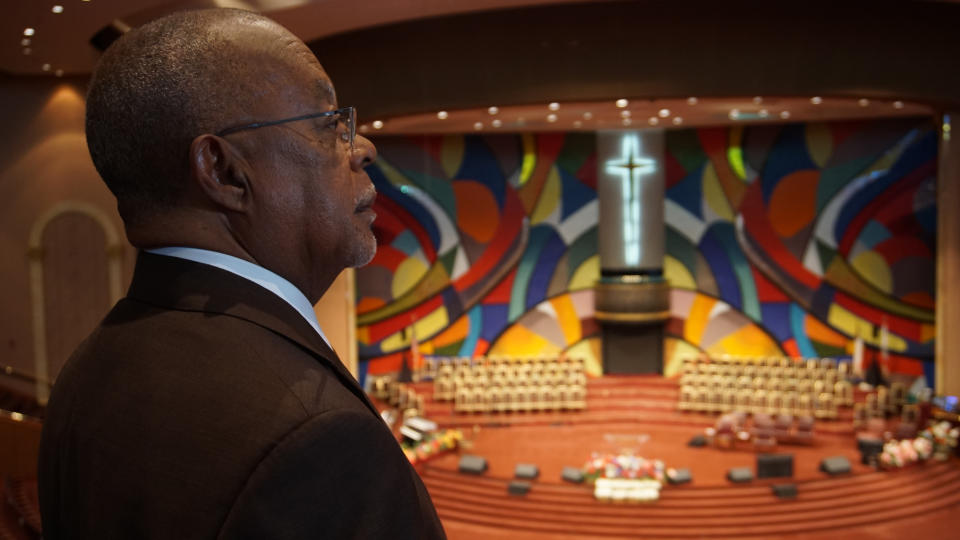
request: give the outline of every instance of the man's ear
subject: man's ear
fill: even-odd
[[[190,149],[190,160],[191,176],[196,184],[211,202],[225,209],[233,211],[244,211],[250,202],[250,189],[249,180],[244,170],[242,159],[231,144],[223,138],[210,134],[205,134],[197,137],[192,141]]]

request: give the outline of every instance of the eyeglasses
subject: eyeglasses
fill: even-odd
[[[339,109],[317,113],[313,113],[272,121],[258,122],[227,128],[215,133],[218,136],[223,136],[242,131],[272,126],[298,121],[316,118],[331,117],[336,117],[338,124],[341,122],[345,124],[345,130],[339,135],[342,141],[349,143],[351,151],[354,150],[355,137],[356,131],[356,109],[350,105]]]

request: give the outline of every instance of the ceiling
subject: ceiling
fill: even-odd
[[[193,7],[240,7],[266,13],[307,42],[395,23],[453,15],[526,7],[607,1],[593,0],[278,0],[5,0],[8,10],[0,20],[0,71],[13,76],[84,77],[91,71],[100,53],[90,43],[91,37],[111,24],[117,27],[135,27],[170,12]],[[734,97],[696,96],[668,99],[632,99],[622,108],[612,99],[600,101],[566,101],[550,105],[555,96],[543,96],[543,103],[490,103],[480,107],[397,116],[364,116],[362,107],[360,132],[371,134],[443,133],[480,131],[495,132],[620,129],[655,126],[670,128],[674,127],[794,121],[810,121],[932,115],[935,111],[926,104],[867,96],[823,97],[804,95],[790,97],[748,96]],[[903,0],[897,4],[908,5],[912,0]],[[27,28],[32,29],[32,35],[24,35]]]
[[[0,71],[15,75],[67,75],[90,74],[100,52],[89,43],[92,36],[115,21],[134,27],[171,12],[183,9],[202,7],[237,7],[261,12],[278,21],[306,42],[357,29],[429,17],[536,5],[584,2],[583,0],[269,0],[4,0],[4,12],[0,20]],[[34,29],[33,35],[25,37],[24,32],[28,28]],[[54,6],[60,6],[59,13],[54,12]]]
[[[725,98],[691,96],[685,99],[615,100],[584,102],[559,102],[514,106],[499,106],[493,103],[488,107],[435,112],[378,119],[369,119],[359,126],[359,132],[369,135],[486,132],[530,132],[583,130],[590,131],[647,128],[652,127],[673,128],[744,124],[854,120],[870,118],[931,116],[935,112],[927,105],[901,101],[828,97],[769,97],[757,96]]]

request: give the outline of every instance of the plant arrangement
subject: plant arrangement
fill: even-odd
[[[590,459],[584,464],[584,477],[587,482],[594,483],[599,478],[642,479],[650,479],[658,481],[662,484],[665,480],[665,466],[662,460],[654,459],[647,459],[628,452],[618,454],[607,454],[593,453]]]

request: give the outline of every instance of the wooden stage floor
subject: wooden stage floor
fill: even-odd
[[[956,458],[945,463],[932,462],[889,473],[860,465],[848,408],[836,421],[817,421],[813,446],[782,445],[775,451],[794,454],[794,477],[733,485],[724,478],[729,467],[755,467],[756,454],[750,449],[689,448],[685,443],[715,421],[716,415],[677,412],[676,405],[678,389],[675,380],[649,376],[620,376],[589,380],[586,411],[565,413],[454,414],[449,403],[431,401],[431,383],[414,383],[413,388],[427,399],[426,416],[446,427],[461,427],[468,439],[462,452],[486,457],[490,468],[482,477],[457,473],[458,454],[443,455],[418,467],[451,540],[495,539],[676,538],[960,538],[960,466]],[[662,459],[668,467],[691,469],[694,481],[684,486],[664,486],[659,502],[643,504],[614,504],[595,501],[590,486],[565,483],[559,477],[564,466],[581,467],[593,451],[616,452],[629,448],[644,457]],[[510,496],[506,490],[516,463],[538,464],[541,473],[526,496]],[[822,457],[845,455],[853,465],[852,473],[832,478],[817,470]],[[770,484],[796,482],[798,498],[782,501],[771,494]]]

